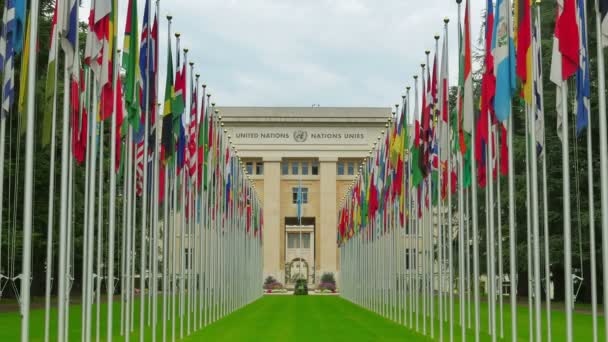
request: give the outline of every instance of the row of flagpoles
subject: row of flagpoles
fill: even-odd
[[[463,23],[461,17],[462,0],[458,0],[459,75],[455,108],[450,108],[448,57],[449,20],[445,19],[443,41],[439,49],[439,36],[435,37],[435,57],[431,63],[428,50],[419,75],[414,76],[413,101],[410,86],[382,134],[360,166],[359,173],[344,197],[338,213],[338,240],[341,256],[342,295],[347,299],[434,338],[497,340],[509,335],[514,342],[521,338],[538,341],[552,339],[551,305],[552,275],[550,267],[548,212],[540,1],[486,0],[484,50],[479,104],[474,103],[474,93],[470,3],[466,0]],[[587,131],[587,170],[594,170],[590,102],[591,98],[587,27],[587,2],[583,0],[557,0],[550,79],[557,87],[558,134],[562,144],[563,178],[563,234],[566,340],[573,340],[573,307],[581,278],[573,271],[570,196],[568,105],[568,82],[573,77],[577,134]],[[519,267],[517,257],[516,208],[513,151],[513,99],[518,88],[523,102],[525,123],[526,234],[528,287],[528,328],[518,326],[517,288]],[[608,159],[603,47],[608,45],[608,0],[596,0],[594,9],[597,37],[597,77],[599,110],[602,238],[603,293],[608,293]],[[602,332],[598,324],[595,229],[594,225],[593,172],[588,171],[590,257],[593,330],[594,342],[608,334],[608,320]],[[508,200],[502,201],[501,176],[507,177]],[[487,310],[482,309],[482,281],[487,289]],[[505,321],[505,296],[510,302],[510,323]],[[487,314],[487,334],[482,334],[481,319]],[[482,188],[486,204],[478,204],[478,192]],[[480,253],[480,242],[485,241],[485,263]],[[604,312],[608,317],[608,304],[604,296]],[[502,226],[508,226],[508,236],[503,236]],[[503,241],[508,241],[508,249],[503,251]],[[485,264],[485,278],[479,273]],[[504,204],[509,207],[503,218]]]
[[[85,48],[79,48],[79,2],[75,0],[57,0],[54,9],[44,102],[35,100],[39,0],[13,0],[5,2],[0,43],[0,64],[3,77],[0,137],[0,196],[3,200],[6,122],[14,111],[14,59],[20,55],[22,65],[18,112],[26,114],[23,220],[22,271],[18,276],[0,275],[0,286],[20,280],[19,296],[22,316],[21,341],[29,341],[31,329],[38,329],[30,323],[30,289],[32,278],[32,208],[34,160],[34,114],[37,107],[44,109],[42,145],[50,149],[50,163],[46,259],[44,340],[68,341],[79,338],[68,333],[80,324],[82,341],[99,340],[104,334],[108,341],[120,335],[126,340],[138,336],[140,341],[184,337],[258,298],[262,281],[262,208],[254,185],[245,169],[204,84],[200,84],[192,62],[188,62],[188,49],[180,50],[180,35],[176,33],[176,62],[174,67],[171,28],[172,17],[168,15],[167,76],[163,106],[158,103],[159,79],[159,1],[146,0],[140,37],[136,0],[128,0],[123,51],[117,48],[117,0],[91,0]],[[74,258],[80,252],[82,257],[81,288],[81,323],[76,323],[70,314],[71,290],[75,275]],[[55,217],[55,167],[57,146],[61,152],[59,222]],[[83,174],[85,187],[84,203],[75,203],[75,183]],[[84,213],[83,227],[75,227],[74,216],[81,205]],[[114,304],[120,305],[120,332],[114,322]],[[55,289],[58,297],[56,314],[52,308],[51,295]],[[63,65],[63,91],[58,80],[58,65]],[[114,302],[117,286],[120,290],[120,302]],[[75,239],[82,240],[82,249],[75,248]],[[102,290],[107,294],[107,303],[102,305]],[[109,133],[109,152],[103,148]],[[58,269],[56,288],[54,283],[55,265]],[[54,139],[60,132],[61,139],[59,147]],[[58,230],[59,242],[52,241]],[[52,322],[57,322],[56,330],[51,329]],[[2,238],[0,223],[0,250]]]

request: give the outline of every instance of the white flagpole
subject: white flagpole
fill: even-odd
[[[459,320],[461,331],[461,340],[466,342],[465,311],[465,295],[464,291],[465,285],[464,271],[465,261],[464,257],[465,239],[465,231],[463,206],[464,198],[464,159],[462,154],[459,150],[457,158],[458,162],[458,209],[459,215],[458,250],[458,269],[459,284],[458,288],[459,300]],[[450,279],[450,342],[453,342],[454,318],[453,302],[452,279]],[[458,9],[459,51],[462,51],[461,22],[461,1],[457,0]],[[452,229],[450,225],[449,237],[450,239],[450,248],[452,244]],[[460,101],[460,92],[465,90],[459,87],[459,91],[458,104]],[[450,251],[450,257],[453,255]],[[458,127],[460,128],[460,121]],[[467,247],[468,249],[468,240],[467,242]]]
[[[30,38],[28,42],[31,54],[28,59],[27,110],[26,145],[25,169],[24,202],[23,245],[22,273],[21,284],[21,306],[22,310],[21,335],[21,341],[29,341],[30,288],[31,272],[32,218],[33,180],[34,154],[34,128],[35,96],[36,66],[37,52],[36,48],[38,27],[38,15],[39,9],[38,0],[31,0],[30,17]]]
[[[570,196],[570,172],[568,128],[567,82],[562,80],[561,93],[562,100],[561,104],[562,106],[561,111],[564,116],[562,123],[562,157],[563,179],[563,200],[564,248],[565,305],[566,317],[566,335],[565,337],[567,342],[572,342],[572,333],[573,329],[572,324],[573,294],[571,254],[571,221],[570,204],[569,200]]]
[[[57,95],[58,49],[56,49],[54,57],[55,61],[53,99],[53,106],[52,110],[50,155],[49,180],[49,198],[48,205],[47,228],[46,272],[45,287],[45,320],[44,341],[48,342],[50,338],[50,319],[53,266],[53,235],[54,213],[55,179],[55,167],[56,145],[55,141],[57,108]],[[0,160],[4,161],[4,140],[6,118],[0,118]],[[57,26],[53,31],[53,35],[52,40],[58,41]],[[0,198],[2,198],[3,188],[3,181],[0,181]],[[0,168],[0,179],[4,179],[3,177],[4,167]],[[2,211],[0,208],[0,232],[2,225]]]
[[[540,241],[539,218],[538,178],[538,161],[536,149],[536,134],[535,117],[536,111],[531,106],[527,120],[530,134],[530,144],[528,148],[530,149],[531,163],[531,206],[532,219],[533,251],[534,286],[535,322],[535,341],[541,341],[542,329],[542,314],[541,309],[542,305],[541,288],[540,263]],[[535,74],[536,68],[541,67],[536,64],[535,58],[533,58],[532,69]]]
[[[104,183],[103,164],[103,140],[104,126],[103,121],[100,121],[99,155],[99,178],[98,191],[99,199],[98,197],[97,234],[97,255],[96,260],[97,264],[96,273],[96,287],[95,291],[96,305],[96,342],[100,341],[100,328],[101,302],[101,285],[103,280],[102,273],[102,265],[103,231],[103,187]]]
[[[144,106],[144,112],[140,114],[144,116],[143,154],[142,159],[143,168],[142,183],[141,229],[140,236],[140,297],[139,338],[140,342],[144,342],[145,336],[145,326],[146,286],[147,267],[146,264],[146,249],[148,205],[148,145],[149,127],[150,105],[149,96],[151,95],[149,90],[150,86],[149,74],[146,75],[145,94],[146,102]],[[149,41],[151,38],[151,12],[147,1],[148,8],[144,9],[148,12],[148,20],[146,36]],[[150,59],[151,51],[147,47],[146,66],[146,73],[150,66]],[[135,169],[139,168],[136,161]],[[149,47],[147,40],[145,43]]]
[[[106,284],[107,290],[107,328],[106,337],[108,342],[112,342],[113,330],[113,306],[114,284],[114,267],[115,255],[114,257],[115,241],[116,181],[116,172],[115,168],[116,162],[116,111],[117,105],[120,103],[116,97],[116,91],[112,97],[113,105],[113,111],[111,119],[110,158],[110,188],[109,211],[108,220],[109,218],[108,235],[108,276]],[[114,75],[113,76],[113,89],[116,89],[119,75],[117,69],[118,51],[113,52]],[[123,282],[122,277],[119,281]]]
[[[601,15],[599,5],[599,0],[595,0],[596,24],[596,40],[598,65],[598,93],[600,144],[601,200],[601,213],[608,213],[608,145],[607,138],[608,132],[606,116],[606,98],[602,94],[606,94],[605,77],[604,79],[605,72],[604,45],[601,26]],[[603,280],[603,293],[608,293],[608,215],[601,215],[602,223],[602,258]],[[604,317],[608,317],[608,296],[604,296]],[[608,334],[608,320],[604,319],[604,326],[605,333]]]
[[[595,222],[595,209],[593,173],[594,167],[593,163],[592,124],[592,112],[590,109],[590,99],[582,99],[588,107],[587,130],[586,134],[587,138],[587,156],[588,194],[588,213],[590,242],[589,246],[590,258],[591,280],[591,288],[592,328],[593,341],[597,341],[598,320],[597,317],[597,280],[596,269]],[[583,6],[585,21],[578,24],[584,25],[585,39],[584,43],[587,48],[586,53],[589,53],[588,46],[587,8],[587,3],[583,1]],[[601,79],[604,74],[599,74]],[[546,291],[550,291],[549,286]],[[584,56],[588,59],[590,56]],[[600,37],[602,34],[598,32]],[[550,327],[550,319],[548,323]]]

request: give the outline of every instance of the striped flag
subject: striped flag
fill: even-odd
[[[78,0],[65,0],[63,1],[58,1],[58,6],[57,25],[61,38],[61,45],[65,55],[68,68],[72,67],[72,70],[73,74],[77,74],[77,70],[74,69],[73,66],[77,61],[75,57],[78,29]]]
[[[516,0],[516,7],[517,31],[517,40],[516,38],[517,47],[516,62],[517,60],[516,73],[522,82],[524,99],[528,104],[532,104],[532,58],[531,39],[532,35],[531,28],[531,0]]]
[[[604,46],[608,46],[608,0],[598,0],[599,2],[599,9],[601,21],[601,34],[603,38],[603,44]]]
[[[542,57],[540,31],[540,18],[536,17],[534,22],[533,33],[532,47],[534,51],[534,57],[538,66],[535,71],[534,76],[534,101],[536,110],[535,118],[536,140],[537,152],[540,157],[544,152],[544,113],[543,90],[543,81],[542,64]]]
[[[562,92],[562,87],[567,87],[567,83],[563,82],[575,74],[578,68],[579,58],[579,36],[578,27],[576,19],[576,0],[557,0],[557,13],[553,43],[552,58],[550,76],[550,80],[557,85],[557,95]],[[561,140],[562,123],[566,113],[562,113],[562,97],[558,95],[556,99],[557,123],[557,134]]]
[[[163,162],[166,164],[172,162],[174,151],[173,119],[172,114],[173,113],[172,104],[174,95],[173,80],[173,66],[172,55],[171,38],[169,35],[167,49],[168,49],[167,66],[165,88],[165,96],[163,109],[162,136],[162,145],[164,149],[164,155]]]
[[[588,118],[590,107],[590,98],[591,94],[589,72],[589,60],[587,42],[586,21],[584,3],[583,1],[577,1],[576,20],[579,30],[579,64],[576,73],[576,130],[578,137],[588,125]]]
[[[460,146],[461,152],[464,156],[467,150],[465,134],[471,135],[474,128],[474,116],[473,93],[472,66],[471,29],[469,0],[467,0],[465,8],[464,27],[464,40],[463,44],[464,48],[463,53],[463,63],[464,68],[462,94],[462,106],[459,120],[461,121],[462,125],[459,134]]]
[[[2,88],[2,109],[1,114],[2,118],[6,117],[11,111],[14,101],[14,56],[15,28],[16,24],[15,17],[14,1],[6,1],[3,17],[2,26],[2,36],[0,40],[0,59],[2,67],[3,77]]]
[[[188,164],[189,176],[192,177],[196,174],[197,162],[197,123],[198,101],[198,96],[195,82],[191,82],[192,86],[191,105],[191,113],[189,122],[188,139],[188,154],[187,158]]]
[[[55,97],[57,81],[57,39],[58,41],[57,32],[57,10],[58,6],[55,5],[50,37],[51,38],[49,52],[49,60],[47,66],[47,77],[45,87],[45,106],[43,122],[43,126],[42,145],[45,146],[49,144],[51,139],[53,102],[54,97]]]
[[[513,41],[513,31],[510,23],[511,11],[510,0],[498,0],[496,4],[496,13],[494,17],[494,24],[492,40],[492,53],[494,57],[494,68],[496,80],[496,88],[494,96],[494,107],[496,118],[502,122],[506,121],[511,111],[511,100],[514,93],[516,85],[515,74],[515,51]]]

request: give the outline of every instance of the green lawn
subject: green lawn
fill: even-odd
[[[422,318],[419,322],[419,332],[411,330],[355,305],[339,297],[331,296],[265,296],[254,303],[239,310],[225,318],[188,337],[186,341],[355,341],[427,341],[431,340],[422,335]],[[0,312],[0,341],[15,341],[19,339],[20,317],[17,311]],[[591,315],[578,313],[574,315],[575,341],[590,341],[592,328]],[[31,341],[43,341],[44,310],[32,310],[30,335]],[[563,311],[552,311],[553,326],[552,331],[553,341],[564,341],[565,329],[565,316]],[[527,306],[518,306],[518,341],[529,341],[528,315]],[[70,340],[79,340],[81,332],[80,321],[80,306],[73,304],[70,308]],[[487,306],[482,302],[481,327],[481,341],[488,341]],[[123,340],[119,333],[120,321],[120,305],[114,305],[114,340]],[[505,340],[510,340],[510,324],[509,307],[505,305],[504,326]],[[131,335],[134,341],[138,341],[139,306],[135,305],[135,332]],[[102,308],[101,325],[101,337],[104,338],[106,326],[106,309],[105,304]],[[52,312],[51,336],[56,339],[56,312]],[[603,333],[603,316],[599,321],[600,334],[599,341],[605,340]],[[460,341],[459,324],[455,324],[455,341]],[[435,340],[439,340],[439,324],[435,324]],[[148,327],[145,340],[151,340],[151,333]],[[444,339],[448,338],[447,323],[444,327]],[[458,320],[458,307],[456,302],[454,319]],[[472,340],[472,331],[467,330],[467,340]],[[179,319],[176,323],[177,336],[179,336]],[[171,340],[170,322],[167,339]],[[158,325],[158,341],[162,337]],[[430,331],[430,321],[427,321],[427,331]]]

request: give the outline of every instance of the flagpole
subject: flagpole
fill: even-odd
[[[566,320],[566,341],[571,342],[573,328],[572,324],[573,294],[571,254],[571,220],[569,196],[570,196],[570,171],[568,129],[568,125],[567,87],[567,83],[564,79],[561,86],[561,111],[564,115],[562,122],[562,157],[563,179],[563,207],[564,251],[565,300]],[[606,264],[604,267],[607,268]]]
[[[474,296],[475,315],[475,342],[479,342],[480,338],[480,304],[479,281],[479,243],[478,220],[477,212],[478,208],[477,197],[477,186],[474,184],[477,178],[476,163],[474,153],[471,153],[471,177],[472,181],[471,190],[472,205],[471,203],[472,223],[472,230],[473,238],[472,236],[473,252],[473,282],[472,280]],[[472,127],[467,127],[471,129],[471,142],[475,142],[475,122],[474,113],[471,113],[472,117]],[[470,18],[470,10],[467,0],[466,12],[467,10],[466,16]],[[471,29],[470,27],[466,27],[465,30]]]
[[[601,192],[601,213],[608,213],[608,176],[608,147],[607,136],[608,132],[606,116],[606,98],[602,95],[606,93],[605,79],[604,50],[604,45],[601,25],[602,19],[599,4],[599,0],[595,0],[596,24],[596,38],[598,66],[598,88],[600,144],[600,152]],[[602,214],[602,258],[603,280],[603,293],[608,293],[608,215]],[[608,317],[608,297],[604,295],[604,317]],[[604,320],[604,327],[605,333],[608,334],[608,320]]]
[[[114,286],[114,261],[115,239],[116,183],[116,174],[120,171],[116,167],[117,133],[117,105],[122,106],[122,101],[121,94],[114,91],[112,96],[113,106],[113,111],[111,119],[110,160],[110,191],[108,241],[109,239],[108,252],[108,284],[107,288],[108,294],[108,315],[107,336],[108,342],[111,342],[113,320],[113,296],[115,291]],[[123,231],[121,235],[120,272],[119,280],[121,284],[120,311],[120,330],[121,336],[126,333],[124,316],[125,312],[126,278],[126,237],[124,229],[126,220],[126,179],[124,179],[122,189],[123,193],[122,216],[122,223]],[[117,89],[120,75],[117,65],[120,55],[120,49],[113,50],[113,89]],[[118,141],[119,147],[122,142]]]
[[[51,138],[49,176],[49,196],[48,205],[47,228],[46,272],[45,287],[45,320],[44,341],[48,342],[50,338],[50,319],[51,301],[53,265],[53,235],[54,213],[55,180],[56,138],[55,140],[56,128],[57,104],[57,79],[58,63],[54,63],[53,96],[52,118],[50,140]],[[0,118],[0,160],[4,163],[4,141],[6,118]],[[57,42],[58,38],[57,30],[57,26],[53,29],[51,39]],[[3,188],[3,181],[0,181],[0,198],[2,198]],[[58,60],[58,50],[55,48],[53,59]],[[4,167],[0,168],[0,179],[3,179]],[[2,211],[0,208],[0,231],[2,223]]]
[[[150,81],[148,72],[150,67],[150,51],[148,44],[146,57],[145,98],[146,102],[144,108],[144,125],[143,148],[143,155],[142,196],[140,244],[141,253],[140,260],[140,309],[139,326],[140,334],[139,338],[140,342],[144,342],[145,336],[145,308],[146,304],[145,300],[146,294],[146,248],[148,205],[148,143],[149,127],[150,107],[149,102],[150,90]],[[146,1],[147,8],[145,10],[148,14],[148,21],[146,34],[147,40],[145,44],[151,39],[149,3]],[[135,36],[133,39],[137,39]]]
[[[597,332],[598,328],[597,315],[597,281],[596,268],[595,221],[595,209],[593,173],[594,168],[593,163],[592,124],[592,112],[589,108],[587,112],[587,155],[588,194],[588,202],[589,228],[590,242],[589,246],[590,258],[591,280],[591,290],[592,324],[592,329],[593,341],[597,341]],[[588,39],[587,34],[588,30],[587,23],[587,4],[584,0],[582,3],[585,21],[578,24],[584,25],[585,40],[584,43],[585,49],[585,53],[588,53]],[[583,106],[590,106],[590,99],[583,99]],[[599,74],[601,79],[604,74]],[[602,36],[598,30],[598,36]],[[589,55],[584,57],[588,59]],[[580,28],[582,33],[583,28]]]
[[[458,152],[457,160],[458,162],[458,201],[459,223],[458,244],[459,292],[459,320],[461,331],[461,340],[466,341],[465,311],[465,301],[464,290],[465,286],[464,255],[464,214],[463,210],[464,194],[464,160],[462,152]],[[454,319],[452,282],[451,278],[450,285],[450,342],[453,342]],[[459,59],[462,55],[461,12],[461,0],[457,0],[458,11],[459,49]],[[464,94],[464,89],[459,89],[459,93],[457,106],[460,106],[460,96]],[[452,244],[452,229],[450,226],[450,248]],[[458,127],[460,131],[462,123],[459,122]],[[449,256],[452,256],[451,251]],[[458,120],[460,121],[460,115]],[[468,240],[467,245],[468,248]]]
[[[21,332],[21,341],[29,341],[30,288],[31,270],[32,221],[33,178],[34,154],[34,125],[36,66],[37,53],[36,46],[37,40],[30,37],[28,43],[29,49],[32,53],[28,60],[28,80],[27,88],[28,92],[27,105],[26,155],[25,160],[24,208],[23,245],[22,275],[21,288],[22,313]],[[30,30],[34,33],[33,37],[37,37],[38,27],[38,15],[39,9],[38,0],[30,0]]]

